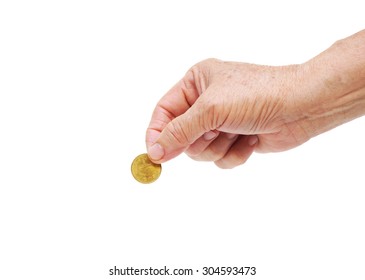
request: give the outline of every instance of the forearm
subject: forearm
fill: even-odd
[[[365,29],[347,38],[338,41],[328,49],[313,59],[310,63],[313,65],[315,70],[317,69],[323,73],[319,74],[322,75],[327,86],[330,91],[334,91],[340,95],[345,92],[349,93],[365,86]]]
[[[303,83],[310,85],[306,90],[309,91],[304,99],[304,109],[305,128],[311,136],[314,136],[349,121],[359,117],[365,115],[365,30],[338,41],[328,49],[303,65],[303,72],[305,72]]]

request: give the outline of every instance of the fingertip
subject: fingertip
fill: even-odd
[[[226,169],[231,169],[245,163],[255,150],[255,146],[258,142],[258,138],[255,134],[247,137],[244,136],[239,138],[237,142],[234,143],[230,149],[223,158],[220,159],[214,162],[219,168]]]
[[[153,144],[147,148],[147,151],[148,155],[152,161],[158,161],[162,159],[165,154],[165,152],[162,146],[158,143],[155,143]]]

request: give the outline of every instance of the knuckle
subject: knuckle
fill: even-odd
[[[202,60],[191,67],[190,70],[204,70],[204,69],[212,67],[213,65],[218,63],[222,61],[221,60],[214,58],[209,58]]]
[[[238,166],[242,165],[247,161],[248,157],[239,153],[229,153],[229,155],[223,157],[215,162],[215,164],[219,167],[223,169],[231,169]]]
[[[209,145],[205,150],[200,152],[196,154],[192,153],[188,153],[190,154],[189,156],[194,159],[200,161],[207,161],[214,162],[219,160],[223,158],[225,154],[224,151],[219,150],[218,147],[214,148],[216,146],[214,145]]]
[[[197,63],[190,68],[187,73],[186,76],[191,77],[195,81],[196,87],[200,95],[208,88],[210,79],[212,73],[212,69],[220,62],[220,60],[213,58],[208,58]]]
[[[184,128],[179,121],[172,121],[166,126],[167,134],[169,139],[168,140],[170,144],[172,143],[176,144],[176,142],[179,146],[183,146],[188,144],[189,140],[186,133]]]
[[[240,153],[232,153],[231,157],[230,158],[231,162],[236,166],[238,166],[244,164],[248,159],[247,155],[244,155]]]
[[[221,60],[214,58],[209,58],[205,59],[197,63],[196,65],[202,67],[200,68],[211,67],[216,64],[221,62]]]
[[[233,164],[226,161],[227,160],[222,159],[214,162],[216,166],[222,169],[231,169],[237,166]]]
[[[202,152],[201,149],[197,148],[199,147],[190,146],[185,152],[185,154],[194,159],[195,158]]]
[[[224,156],[226,152],[218,147],[218,145],[210,145],[207,150],[207,152],[210,156],[210,160],[212,161],[216,161],[222,159]]]

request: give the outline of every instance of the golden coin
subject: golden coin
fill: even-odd
[[[161,164],[156,164],[151,161],[146,153],[145,153],[136,157],[133,161],[131,167],[131,171],[133,176],[138,182],[146,184],[151,183],[157,180],[159,177],[161,173],[161,168],[162,170]]]

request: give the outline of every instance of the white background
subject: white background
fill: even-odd
[[[305,62],[338,40],[365,28],[363,4],[359,1],[302,1],[144,1],[74,1],[0,1],[0,279],[202,279],[198,275],[190,277],[138,277],[108,276],[109,269],[115,266],[189,268],[200,269],[204,266],[257,266],[257,276],[204,277],[214,279],[365,279],[365,246],[364,135],[365,119],[361,118],[317,137],[302,146],[287,152],[274,154],[256,154],[243,166],[230,170],[220,170],[212,163],[195,162],[183,155],[165,164],[160,179],[152,185],[140,185],[130,175],[130,165],[135,156],[145,151],[144,136],[154,106],[166,91],[178,81],[193,64],[210,57],[261,64],[280,65]]]

